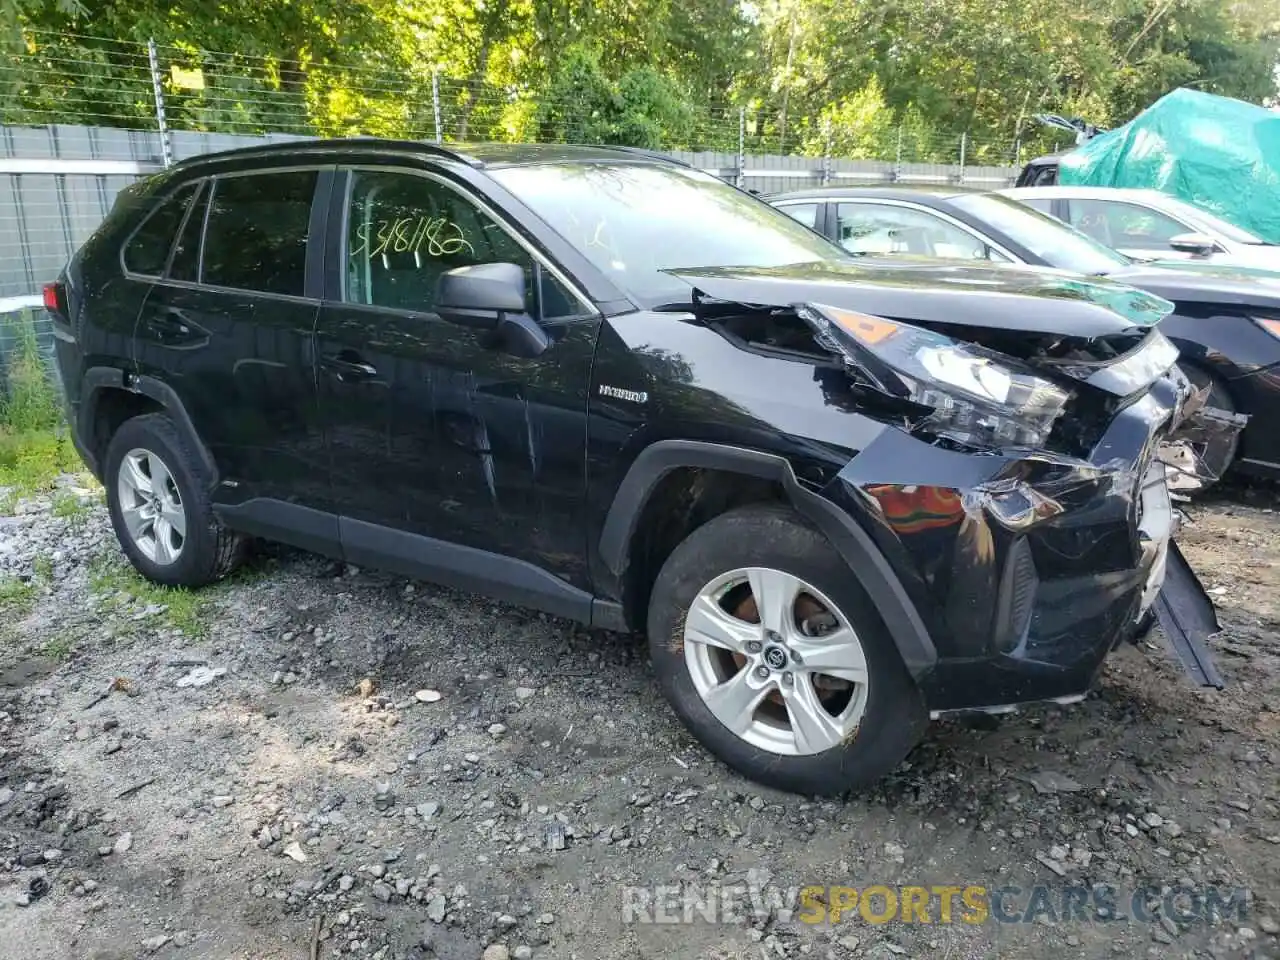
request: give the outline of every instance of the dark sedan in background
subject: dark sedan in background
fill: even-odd
[[[1142,264],[1104,246],[1066,224],[1001,195],[951,186],[913,187],[826,188],[771,196],[768,202],[840,244],[849,254],[879,258],[932,258],[1032,265],[1094,276],[1105,276],[1163,297],[1174,304],[1174,311],[1162,321],[1161,329],[1180,348],[1182,368],[1196,384],[1209,390],[1209,405],[1227,415],[1242,413],[1251,417],[1243,432],[1225,441],[1210,439],[1196,446],[1197,472],[1206,486],[1230,467],[1255,475],[1280,478],[1280,433],[1270,426],[1280,414],[1280,275],[1272,278],[1205,265]]]

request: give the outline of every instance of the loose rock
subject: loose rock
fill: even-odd
[[[177,680],[176,685],[180,688],[196,688],[208,686],[227,673],[227,669],[223,667],[212,668],[205,666],[200,666],[193,669],[187,674]]]
[[[447,907],[445,898],[442,894],[436,893],[428,901],[426,910],[428,918],[434,923],[441,923],[445,919]]]
[[[295,841],[287,845],[283,850],[283,854],[293,860],[300,863],[307,861],[307,856],[299,842]]]

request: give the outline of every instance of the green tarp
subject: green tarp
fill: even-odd
[[[1158,189],[1200,206],[1270,242],[1280,243],[1280,113],[1237,100],[1180,88],[1162,98],[1125,125],[1090,140],[1060,159],[1058,182],[1064,184]]]

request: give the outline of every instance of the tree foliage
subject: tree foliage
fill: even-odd
[[[190,129],[434,137],[433,87],[440,91],[440,133],[448,139],[552,139],[707,149],[737,149],[742,109],[748,149],[904,159],[953,158],[964,134],[971,159],[1009,159],[1014,142],[1033,150],[1047,145],[1035,113],[1077,114],[1099,125],[1119,124],[1177,85],[1258,101],[1274,96],[1280,40],[1280,9],[1273,0],[791,0],[474,0],[236,0],[184,5],[145,0],[0,0],[0,121],[148,126],[155,121],[145,42],[158,44],[171,123]]]

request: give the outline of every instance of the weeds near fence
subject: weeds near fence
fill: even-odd
[[[0,488],[4,488],[4,496],[0,498],[0,512],[10,512],[13,502],[18,498],[51,491],[59,474],[83,469],[63,420],[61,398],[47,359],[41,352],[33,314],[23,310],[12,320],[5,321],[0,331],[9,347],[4,365],[3,394],[0,398]]]

